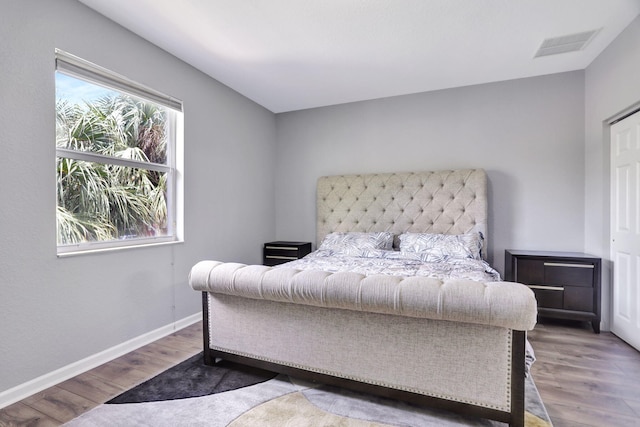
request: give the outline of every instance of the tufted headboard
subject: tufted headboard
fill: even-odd
[[[317,244],[319,245],[327,234],[331,232],[359,231],[363,232],[382,231],[390,231],[397,235],[407,232],[419,232],[443,234],[460,234],[472,231],[481,231],[485,239],[485,247],[482,254],[486,254],[487,230],[487,180],[485,171],[480,169],[421,172],[326,176],[318,179],[317,188]]]

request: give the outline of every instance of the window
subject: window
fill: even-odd
[[[182,106],[181,102],[62,51],[56,49],[56,135],[57,245],[59,254],[82,251],[178,241],[178,160],[182,138]]]

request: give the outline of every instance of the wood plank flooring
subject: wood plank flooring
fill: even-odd
[[[533,367],[533,377],[555,427],[640,427],[640,353],[610,333],[593,334],[588,323],[565,322],[542,320],[528,336],[536,353],[537,360]],[[202,345],[202,325],[198,323],[26,399],[0,410],[0,426],[59,426],[141,382],[199,352]]]
[[[36,427],[59,426],[87,411],[188,358],[202,350],[202,323],[197,323],[100,366],[0,410],[0,426],[5,427],[23,426]]]
[[[529,338],[535,352],[537,359],[532,368],[533,377],[540,394],[555,427],[627,427],[640,426],[640,353],[611,333],[594,334],[589,323],[583,322],[556,321],[541,319],[534,330],[529,333]]]

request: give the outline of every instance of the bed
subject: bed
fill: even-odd
[[[481,169],[333,176],[321,177],[317,183],[316,251],[301,260],[273,267],[202,260],[191,269],[189,280],[192,289],[202,292],[205,364],[225,359],[327,384],[508,423],[512,426],[524,426],[524,385],[526,369],[526,331],[534,328],[537,312],[534,294],[524,285],[500,281],[498,273],[487,264],[487,176]],[[353,264],[353,258],[362,258],[365,270]]]

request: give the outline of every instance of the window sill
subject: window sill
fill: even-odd
[[[174,240],[176,241],[171,241],[148,243],[125,245],[110,247],[106,247],[91,249],[83,249],[56,253],[58,258],[76,257],[77,256],[88,255],[111,252],[117,252],[127,250],[132,250],[153,247],[172,245],[180,244],[184,243],[184,240]]]

